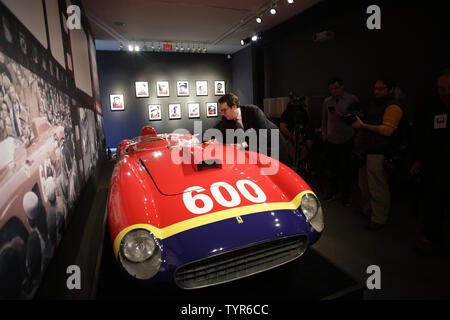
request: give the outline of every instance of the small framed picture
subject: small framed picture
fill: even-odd
[[[136,96],[137,97],[149,97],[149,93],[148,82],[135,82]]]
[[[168,97],[169,95],[169,82],[167,81],[158,81],[157,84],[157,96],[160,97]]]
[[[217,95],[225,95],[225,81],[214,81],[214,89],[215,87],[214,94]]]
[[[200,108],[199,103],[188,103],[188,117],[191,118],[199,118],[200,116]]]
[[[215,103],[206,103],[206,111],[207,117],[217,117],[218,115],[218,108],[217,103],[213,102]]]
[[[208,88],[207,81],[196,81],[196,95],[199,96],[207,96],[208,94]]]
[[[169,119],[181,119],[181,104],[175,103],[168,105],[169,113]]]
[[[161,114],[161,105],[159,104],[150,104],[149,106],[148,104],[149,115],[149,119],[150,121],[155,120],[160,120],[162,119]]]
[[[177,95],[180,96],[189,96],[189,82],[187,81],[177,81]]]
[[[124,110],[124,101],[123,94],[111,94],[110,97],[110,109],[113,111],[120,110]]]

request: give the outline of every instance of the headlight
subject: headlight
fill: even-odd
[[[122,241],[122,251],[124,255],[129,261],[134,262],[142,262],[146,260],[151,257],[155,250],[156,245],[154,239],[148,231],[144,230],[133,230],[125,235]]]
[[[136,229],[127,233],[123,238],[120,245],[119,256],[121,264],[129,274],[138,279],[148,279],[154,276],[159,270],[161,262],[161,250],[153,234],[146,230],[142,229]]]
[[[302,211],[306,217],[309,222],[316,231],[321,232],[323,231],[324,227],[323,211],[319,201],[312,193],[307,193],[302,197],[300,206]]]

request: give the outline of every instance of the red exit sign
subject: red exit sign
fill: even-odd
[[[169,51],[173,50],[172,49],[172,44],[164,44],[163,46],[164,50]]]

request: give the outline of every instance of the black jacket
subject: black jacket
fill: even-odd
[[[403,144],[407,143],[407,137],[408,125],[404,113],[397,128],[392,135],[386,136],[364,129],[360,129],[357,134],[355,140],[355,146],[357,150],[362,151],[368,154],[383,154],[388,156],[392,156],[401,150]],[[403,109],[399,103],[391,98],[387,97],[383,99],[373,100],[368,103],[368,104],[363,110],[362,120],[366,123],[372,125],[381,125],[385,111],[390,105],[396,105]]]
[[[251,129],[255,130],[257,134],[257,150],[250,150],[263,153],[269,156],[272,154],[271,137],[271,129],[278,130],[279,136],[279,161],[283,162],[284,164],[289,165],[290,163],[287,151],[286,143],[278,127],[267,118],[261,109],[254,105],[245,105],[241,107],[240,105],[242,121],[244,127],[245,133],[249,134]],[[229,144],[244,142],[235,140],[231,141],[227,141],[226,136],[226,130],[231,129],[236,130],[237,128],[234,120],[228,120],[224,117],[213,127],[221,131],[224,141],[221,142]],[[267,141],[267,152],[264,152],[260,147],[263,140]],[[260,133],[258,129],[267,129],[267,132]],[[248,142],[248,139],[244,139]]]
[[[426,107],[426,111],[422,114],[417,116],[414,126],[414,133],[413,156],[415,160],[420,160],[423,162],[425,171],[429,177],[433,178],[435,183],[443,183],[447,186],[450,186],[450,128],[450,108],[445,106],[441,101],[432,103]],[[446,116],[446,124],[440,123]]]

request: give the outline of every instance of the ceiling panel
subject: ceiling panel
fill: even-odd
[[[289,19],[317,3],[320,0],[297,0],[292,5],[283,0],[277,2],[277,15],[270,15],[267,11],[271,5],[271,1],[263,0],[230,0],[226,1],[212,0],[169,0],[165,1],[133,0],[83,0],[83,5],[91,25],[98,49],[111,50],[119,50],[119,43],[137,42],[148,41],[201,43],[207,46],[208,52],[223,53],[233,53],[241,49],[240,39],[247,37],[254,33],[269,29]],[[264,8],[263,23],[257,24],[255,19],[260,11]],[[124,25],[117,25],[118,21]]]

